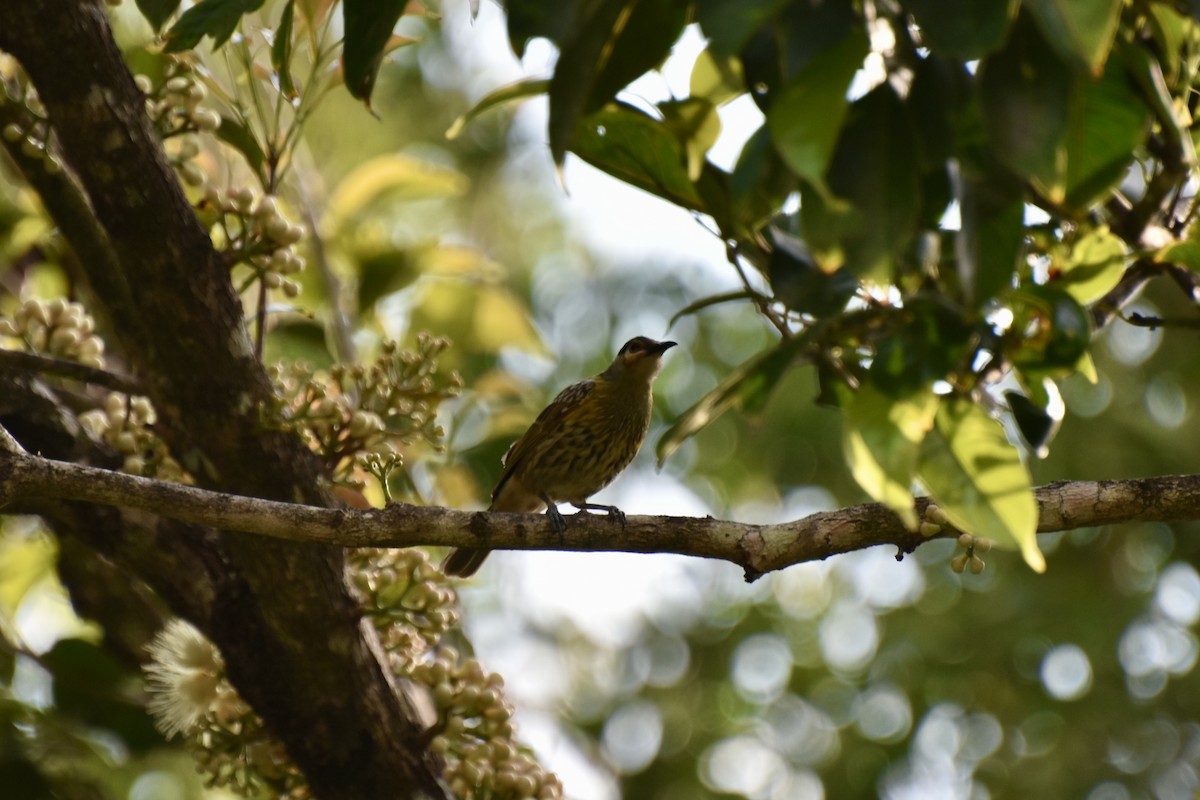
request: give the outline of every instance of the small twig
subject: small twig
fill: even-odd
[[[127,375],[93,367],[76,362],[35,354],[0,348],[0,368],[30,374],[52,375],[102,386],[129,394],[144,394],[145,390],[136,378]]]
[[[1123,321],[1135,326],[1148,328],[1152,330],[1171,327],[1200,329],[1200,318],[1184,318],[1174,317],[1168,318],[1153,316],[1148,316],[1135,312],[1122,317]]]

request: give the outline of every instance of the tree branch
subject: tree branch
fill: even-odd
[[[139,510],[185,522],[286,540],[349,547],[463,546],[523,550],[612,551],[646,553],[667,552],[726,560],[743,567],[750,581],[772,570],[878,545],[892,545],[907,554],[928,539],[905,528],[897,516],[881,504],[863,504],[777,524],[754,525],[705,517],[630,516],[622,527],[603,515],[581,514],[569,519],[570,535],[561,539],[543,515],[492,513],[395,504],[377,510],[327,509],[226,494],[7,451],[0,452],[0,507],[32,498],[57,498]],[[1128,522],[1200,520],[1200,474],[1111,481],[1061,481],[1036,489],[1041,533]],[[918,499],[918,511],[923,514],[930,500]],[[959,532],[948,529],[941,536],[954,536]]]

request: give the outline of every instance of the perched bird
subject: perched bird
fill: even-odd
[[[589,503],[588,498],[612,482],[631,462],[647,435],[652,411],[652,382],[660,369],[664,352],[677,343],[636,336],[623,346],[610,366],[599,374],[566,387],[538,416],[528,430],[510,447],[503,460],[504,468],[493,493],[490,511],[532,513],[546,509],[554,529],[561,534],[566,525],[555,503],[568,502],[580,511],[601,510],[624,523],[624,515],[617,507]],[[464,577],[474,574],[490,551],[485,549],[457,548],[441,563],[446,574]]]

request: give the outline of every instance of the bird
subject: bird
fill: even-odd
[[[526,432],[511,445],[503,459],[503,471],[493,491],[489,512],[535,513],[545,509],[553,529],[561,536],[567,526],[556,504],[567,501],[581,513],[600,510],[624,524],[625,514],[614,506],[589,503],[589,498],[611,483],[628,466],[638,452],[649,430],[652,407],[652,383],[660,370],[664,353],[678,343],[637,336],[626,342],[606,370],[564,388],[539,415]],[[441,564],[446,575],[469,577],[477,571],[490,551],[482,548],[459,547],[451,551]]]

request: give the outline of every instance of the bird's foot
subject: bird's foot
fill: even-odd
[[[626,517],[625,513],[615,506],[588,503],[578,504],[573,504],[580,514],[593,510],[606,512],[610,518],[619,522],[623,528],[626,524]]]
[[[560,544],[562,544],[566,528],[565,520],[554,502],[548,502],[546,512],[550,522],[552,530],[558,535]]]

